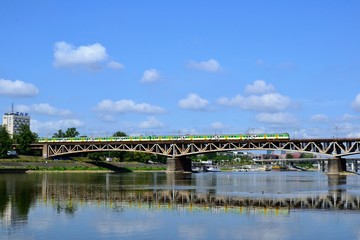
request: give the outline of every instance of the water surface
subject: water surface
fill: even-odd
[[[360,179],[359,175],[330,177],[323,173],[313,172],[268,172],[173,174],[160,172],[146,173],[107,174],[103,173],[56,173],[4,174],[0,175],[0,239],[7,239],[224,239],[360,239],[360,232],[357,223],[360,216]]]

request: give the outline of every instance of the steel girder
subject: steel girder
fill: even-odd
[[[85,152],[114,151],[129,151],[149,153],[173,157],[177,157],[215,152],[250,150],[276,150],[283,151],[306,152],[330,156],[334,157],[338,157],[360,153],[360,139],[298,139],[296,140],[254,140],[250,141],[238,140],[214,140],[192,141],[172,141],[126,142],[122,141],[116,142],[68,142],[50,143],[44,144],[47,148],[47,157]]]

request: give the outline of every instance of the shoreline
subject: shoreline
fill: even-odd
[[[166,164],[149,164],[134,162],[104,162],[85,160],[86,161],[62,160],[55,160],[27,161],[29,160],[22,161],[18,159],[12,161],[8,159],[4,160],[0,160],[0,173],[27,173],[50,172],[63,172],[82,173],[80,172],[89,173],[121,173],[132,172],[155,171],[157,172],[162,171],[166,171]]]

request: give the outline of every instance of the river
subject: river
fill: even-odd
[[[0,174],[0,239],[227,239],[360,239],[360,229],[357,224],[360,217],[360,175],[331,176],[318,172],[233,172],[178,174],[159,172],[133,173],[65,173],[54,173]]]

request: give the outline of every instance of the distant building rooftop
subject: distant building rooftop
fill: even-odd
[[[18,112],[14,112],[12,113],[6,113],[3,115],[8,115],[23,116],[29,116],[29,114],[28,113]]]

